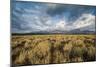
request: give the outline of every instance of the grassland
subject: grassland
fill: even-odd
[[[14,34],[11,39],[11,50],[12,64],[17,65],[23,65],[40,64],[47,64],[62,63],[79,62],[95,61],[96,59],[96,43],[95,45],[96,40],[95,35],[60,35],[56,34],[58,35],[24,35],[16,36],[18,35],[14,36]]]

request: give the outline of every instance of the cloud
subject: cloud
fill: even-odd
[[[64,30],[66,26],[66,22],[63,20],[62,20],[56,24],[56,28],[59,29],[60,29]]]
[[[77,5],[67,4],[68,5],[64,4],[56,4],[56,6],[50,7],[47,9],[47,13],[51,16],[61,15],[65,15],[68,19],[72,21],[73,20],[74,21],[78,18],[84,13],[90,13],[95,15],[95,6],[87,6],[79,5],[81,6]],[[52,3],[52,5],[53,5],[53,4]]]
[[[95,25],[95,16],[91,14],[83,14],[80,18],[73,23],[73,25],[77,28],[86,27],[87,26],[94,25],[93,28]]]
[[[44,3],[28,2],[14,2],[13,5],[12,13],[12,17],[11,21],[12,21],[11,25],[11,29],[12,33],[26,33],[30,32],[45,31],[51,31],[55,30],[68,31],[79,28],[82,28],[82,30],[95,30],[95,7],[93,6],[85,6],[71,5],[55,4]]]
[[[56,24],[55,28],[52,29],[55,29],[64,31],[68,31],[76,29],[84,30],[95,31],[95,16],[91,14],[82,14],[77,20],[73,22],[74,21],[65,21],[65,19],[61,20]],[[68,22],[70,23],[67,23]]]

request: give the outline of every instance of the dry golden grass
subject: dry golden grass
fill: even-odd
[[[12,60],[12,64],[17,65],[23,65],[40,64],[48,64],[57,63],[78,62],[95,61],[96,55],[96,46],[95,42],[96,40],[95,35],[26,35],[14,36],[13,34],[11,41],[11,46],[12,50],[11,52]]]

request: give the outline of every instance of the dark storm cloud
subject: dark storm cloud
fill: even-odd
[[[51,16],[60,15],[65,14],[68,19],[73,20],[74,20],[81,16],[82,14],[87,13],[92,13],[94,16],[96,11],[95,11],[96,9],[95,10],[95,6],[90,6],[92,7],[88,6],[80,5],[81,6],[77,5],[70,5],[72,4],[67,5],[61,4],[59,4],[54,7],[52,7],[48,8],[47,13]],[[66,15],[66,13],[67,13],[67,14]]]
[[[12,24],[11,22],[12,29],[13,31],[11,32],[16,32],[16,30],[16,28],[18,33],[18,30],[26,31],[24,30],[33,31],[37,31],[40,29],[37,29],[44,26],[44,25],[48,26],[48,22],[47,24],[48,19],[49,19],[47,15],[46,16],[44,12],[45,11],[40,10],[45,7],[40,7],[40,4],[38,3],[30,3],[18,2],[14,2],[12,8],[13,8],[12,11],[12,20],[11,18]],[[13,30],[14,28],[15,30],[15,31]],[[43,12],[44,14],[42,14]]]

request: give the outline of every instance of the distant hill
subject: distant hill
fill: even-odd
[[[40,31],[36,32],[24,33],[12,33],[12,35],[42,35],[46,34],[44,35],[49,34],[95,34],[95,31],[84,30],[78,29],[73,29],[75,30],[67,31],[56,30],[50,31]]]

